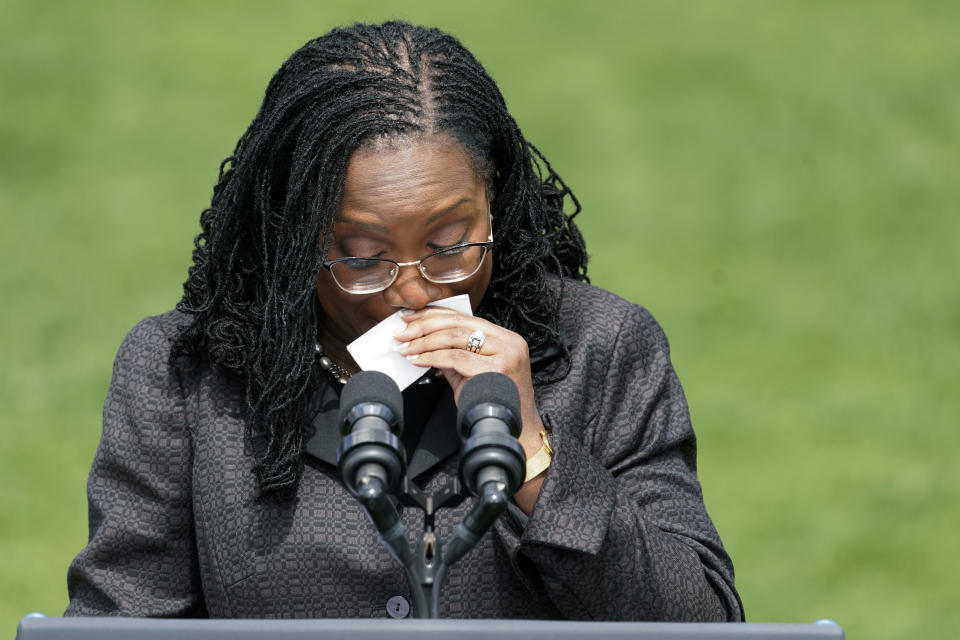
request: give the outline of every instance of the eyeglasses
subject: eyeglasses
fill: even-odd
[[[362,295],[375,293],[387,289],[396,281],[401,267],[416,266],[421,275],[428,281],[439,284],[445,284],[463,281],[478,272],[493,242],[491,232],[488,241],[462,243],[436,252],[416,261],[399,263],[388,259],[375,258],[344,257],[323,262],[323,267],[329,270],[336,284],[347,293]]]

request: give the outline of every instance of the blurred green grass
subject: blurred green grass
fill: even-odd
[[[252,118],[267,81],[280,62],[301,43],[341,23],[399,17],[440,26],[461,37],[496,77],[523,131],[549,158],[582,200],[593,282],[649,307],[667,329],[700,439],[700,470],[708,506],[735,562],[748,620],[797,622],[833,617],[852,638],[956,638],[960,633],[957,536],[960,496],[957,419],[960,414],[960,297],[955,283],[960,247],[960,6],[952,2],[553,2],[417,3],[37,2],[3,0],[0,4],[0,420],[0,627],[12,632],[18,618],[33,609],[57,615],[66,604],[65,569],[86,536],[85,477],[99,435],[99,414],[116,346],[138,318],[170,308],[179,296],[200,211],[208,200],[218,165]]]

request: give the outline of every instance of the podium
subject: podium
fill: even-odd
[[[165,619],[102,617],[49,618],[28,616],[20,620],[15,640],[264,640],[269,638],[279,640],[436,640],[454,637],[458,640],[502,640],[506,637],[524,640],[579,640],[585,638],[600,638],[606,640],[770,640],[844,640],[842,627],[830,622],[807,624],[754,623],[661,623],[639,622],[584,622],[484,619],[459,620],[449,619],[319,619],[297,620],[225,619]]]

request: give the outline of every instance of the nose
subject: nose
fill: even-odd
[[[444,293],[440,286],[424,278],[415,265],[401,267],[395,282],[383,292],[385,301],[392,306],[398,308],[421,309],[429,303],[442,298]]]

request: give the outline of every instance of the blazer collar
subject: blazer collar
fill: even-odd
[[[457,452],[461,445],[455,422],[457,413],[451,388],[442,382],[434,382],[430,384],[444,384],[445,388],[441,395],[436,407],[425,425],[417,447],[407,464],[407,476],[412,479],[422,474]],[[326,384],[317,394],[318,409],[312,421],[313,433],[305,445],[305,453],[318,461],[336,467],[337,463],[337,450],[342,438],[337,420],[339,412],[339,396],[331,384]]]

